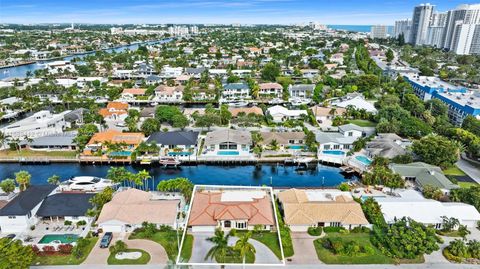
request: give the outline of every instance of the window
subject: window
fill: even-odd
[[[247,228],[247,224],[244,222],[237,222],[236,224],[236,228],[239,229],[245,229]]]
[[[335,149],[340,149],[340,145],[335,145],[334,144],[333,149],[337,150]]]
[[[435,229],[440,229],[442,225],[441,223],[436,223],[435,225]]]
[[[349,131],[351,132],[348,132],[348,136],[353,136],[353,132]]]
[[[16,219],[16,216],[8,216],[9,219]]]
[[[341,223],[339,222],[331,222],[330,225],[330,227],[340,227],[341,225]]]

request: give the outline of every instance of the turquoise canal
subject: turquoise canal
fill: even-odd
[[[207,184],[240,185],[254,186],[265,185],[277,187],[331,187],[336,186],[344,181],[358,179],[354,176],[346,178],[341,172],[339,168],[321,165],[311,164],[308,168],[270,164],[263,164],[259,165],[231,166],[206,165],[182,166],[176,169],[157,166],[144,166],[140,165],[126,166],[129,171],[139,171],[145,168],[153,177],[153,183],[151,179],[148,187],[155,186],[159,181],[179,177],[184,177],[189,179],[196,184]],[[4,163],[0,165],[0,180],[7,178],[14,178],[14,173],[21,170],[25,170],[32,174],[31,184],[47,184],[47,179],[54,174],[58,175],[64,180],[76,176],[90,176],[105,177],[110,166],[106,165],[82,165],[75,163],[69,163],[42,165],[24,165],[18,164]]]

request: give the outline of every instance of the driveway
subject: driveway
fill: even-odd
[[[318,258],[314,245],[313,241],[320,237],[311,237],[308,233],[298,232],[292,232],[291,234],[294,251],[294,256],[290,258],[292,262],[287,262],[287,264],[318,264],[322,263]]]
[[[101,234],[100,236],[99,234],[99,239],[87,258],[82,264],[91,265],[105,265],[107,264],[107,260],[110,254],[110,253],[108,248],[100,248],[100,244],[103,234]],[[110,245],[113,245],[116,241],[120,239],[120,235],[116,233],[114,233]]]
[[[123,241],[127,244],[128,248],[135,249],[141,249],[149,253],[151,257],[150,262],[149,260],[148,264],[166,264],[168,261],[168,257],[166,252],[164,248],[159,244],[153,241],[149,240],[144,240],[140,239],[128,240],[128,239]]]
[[[480,169],[475,164],[471,163],[466,160],[460,158],[456,164],[456,165],[469,176],[478,183],[480,184]]]
[[[210,258],[205,261],[205,257],[210,249],[215,245],[206,239],[212,237],[214,233],[191,233],[194,237],[194,242],[191,260],[190,258],[189,263],[216,263],[216,261]],[[255,259],[255,264],[281,264],[280,260],[276,256],[269,248],[262,243],[256,240],[250,239],[249,242],[254,246],[256,250]],[[231,236],[229,239],[229,245],[232,246],[235,244],[238,239],[238,237]]]

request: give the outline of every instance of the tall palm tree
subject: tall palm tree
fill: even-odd
[[[30,183],[31,178],[31,174],[28,172],[23,170],[16,173],[15,174],[15,179],[18,185],[19,183],[20,187],[21,192],[22,191],[26,190],[27,187]]]
[[[60,181],[60,176],[53,174],[55,175],[53,175],[47,179],[47,182],[50,184],[55,185],[59,185]]]
[[[212,237],[206,239],[214,244],[214,245],[207,253],[207,254],[204,259],[206,260],[210,258],[216,259],[218,256],[220,264],[221,263],[225,263],[227,254],[231,251],[231,247],[229,245],[228,247],[228,242],[230,235],[229,233],[225,235],[224,231],[220,230],[221,229],[216,229],[215,231],[215,235]],[[224,268],[223,264],[221,268]]]
[[[242,263],[244,268],[245,268],[246,257],[249,253],[253,254],[257,253],[255,248],[252,244],[248,242],[252,235],[252,231],[248,232],[238,239],[234,247],[235,250],[239,251],[242,259]]]
[[[149,180],[151,177],[149,173],[149,172],[144,169],[144,170],[141,171],[137,173],[137,175],[142,181],[142,185],[144,185],[148,186],[149,185],[144,183]]]

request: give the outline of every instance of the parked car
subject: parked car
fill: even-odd
[[[100,248],[108,248],[110,243],[112,240],[113,236],[111,232],[106,232],[102,238],[100,244]]]
[[[14,239],[16,236],[16,234],[9,234],[5,237],[9,239]]]

